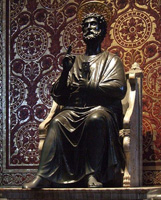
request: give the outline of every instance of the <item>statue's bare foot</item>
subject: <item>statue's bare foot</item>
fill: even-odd
[[[88,187],[93,188],[102,187],[103,186],[102,183],[97,181],[96,178],[92,175],[91,174],[88,178]]]
[[[31,182],[23,184],[22,187],[24,189],[36,189],[40,188],[38,189],[43,188],[50,188],[51,186],[51,182],[50,182],[46,179],[43,178],[39,176],[36,176]]]
[[[123,186],[126,187],[130,187],[130,183],[131,177],[130,175],[126,175],[125,177],[124,175],[123,182]]]

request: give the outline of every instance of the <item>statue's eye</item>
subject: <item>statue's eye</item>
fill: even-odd
[[[84,26],[85,28],[88,27],[88,23],[84,23]]]
[[[93,26],[96,26],[98,24],[95,22],[91,22],[92,27]]]

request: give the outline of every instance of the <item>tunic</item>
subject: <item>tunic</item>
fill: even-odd
[[[62,110],[51,120],[48,130],[48,133],[43,148],[38,173],[39,176],[46,178],[56,184],[68,184],[78,182],[89,175],[93,173],[99,182],[106,183],[114,179],[120,171],[124,169],[125,164],[125,160],[121,142],[119,136],[119,130],[122,126],[122,120],[123,118],[121,100],[124,96],[126,92],[126,83],[123,65],[119,57],[106,51],[97,55],[93,56],[80,55],[76,57],[74,64],[69,73],[66,86],[60,91],[58,91],[59,79],[58,79],[53,86],[52,93],[53,98],[58,104],[63,106]],[[87,87],[81,89],[80,80],[84,75],[88,82]],[[87,63],[88,61],[89,69],[84,73],[83,63]]]

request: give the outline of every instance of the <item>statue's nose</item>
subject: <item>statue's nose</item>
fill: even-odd
[[[90,29],[91,28],[91,24],[89,23],[88,22],[87,28]]]

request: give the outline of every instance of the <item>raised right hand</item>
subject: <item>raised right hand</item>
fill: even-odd
[[[71,46],[70,46],[67,51],[67,53],[65,57],[62,62],[63,67],[63,71],[69,72],[73,65],[75,60],[75,56],[72,56],[71,53]]]

